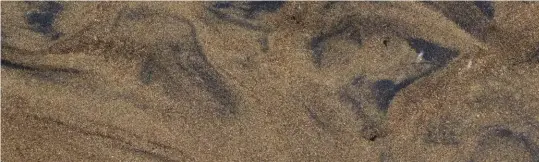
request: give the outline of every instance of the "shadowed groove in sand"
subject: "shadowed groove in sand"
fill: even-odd
[[[68,81],[74,78],[85,74],[85,71],[77,70],[79,69],[69,68],[58,67],[47,65],[35,65],[31,66],[19,63],[16,63],[8,60],[2,59],[1,62],[1,67],[6,69],[10,69],[23,71],[26,76],[34,78],[45,82],[57,84],[63,84],[68,83]]]
[[[263,26],[254,24],[251,20],[255,19],[259,15],[264,12],[275,12],[279,10],[283,6],[285,2],[283,1],[271,1],[273,2],[265,1],[247,2],[243,3],[241,2],[230,2],[225,1],[221,2],[216,2],[211,6],[206,9],[214,15],[219,19],[223,20],[247,29],[267,32],[268,29],[265,29]],[[230,13],[226,11],[237,11],[236,14]]]
[[[314,64],[318,67],[320,67],[322,63],[323,53],[327,38],[324,36],[317,36],[319,37],[314,37],[311,41],[310,46],[312,51],[312,56]]]
[[[453,145],[457,145],[461,143],[457,129],[461,128],[461,125],[457,122],[453,120],[445,118],[444,118],[431,122],[427,122],[426,128],[426,132],[423,136],[423,141],[430,144]]]
[[[27,71],[44,72],[53,72],[68,73],[72,73],[77,74],[81,72],[82,71],[76,70],[78,69],[65,68],[47,67],[49,66],[37,67],[29,66],[18,63],[12,62],[11,61],[2,59],[1,62],[2,69],[3,68],[7,68],[21,70]]]
[[[347,40],[348,38],[359,44],[363,43],[361,39],[361,34],[355,26],[353,26],[349,20],[344,20],[328,31],[320,33],[318,36],[313,37],[309,43],[309,47],[312,51],[311,55],[313,62],[317,68],[321,68],[323,65],[324,53],[327,47],[328,42],[331,38],[339,36],[345,36]]]
[[[194,26],[191,22],[187,22],[191,28],[191,37],[195,47],[196,53],[195,57],[200,58],[195,61],[188,61],[190,68],[194,70],[199,77],[201,77],[204,83],[206,90],[211,93],[214,97],[224,108],[218,111],[224,115],[237,113],[237,100],[236,96],[227,86],[221,75],[214,68],[209,62],[206,56],[203,52],[202,46],[200,46],[197,36],[196,30]]]
[[[206,56],[203,51],[204,51],[198,40],[195,26],[189,21],[182,18],[174,17],[181,22],[187,23],[190,28],[190,39],[192,39],[187,41],[192,42],[192,46],[188,49],[180,47],[178,42],[174,45],[170,46],[171,50],[175,53],[179,65],[181,66],[181,69],[185,70],[190,75],[196,76],[202,80],[200,84],[206,91],[210,93],[216,101],[224,107],[218,110],[219,114],[224,115],[229,115],[237,113],[237,96],[229,89],[222,76],[209,62]],[[183,53],[189,53],[187,57],[177,57],[177,56],[185,54]]]
[[[495,11],[493,2],[489,1],[474,1],[475,6],[479,8],[484,15],[487,16],[488,19],[491,20],[494,18]]]
[[[165,88],[168,94],[175,98],[188,96],[193,94],[185,94],[185,89],[190,88],[188,82],[191,83],[209,93],[211,99],[220,105],[217,111],[220,114],[225,116],[237,113],[237,100],[236,96],[228,86],[222,76],[209,61],[199,43],[196,29],[193,23],[185,18],[180,16],[173,16],[148,9],[147,7],[142,6],[131,9],[121,10],[113,23],[113,31],[120,32],[117,28],[126,21],[126,28],[130,28],[133,23],[143,23],[140,25],[146,25],[143,20],[147,19],[152,20],[163,18],[166,22],[174,25],[186,27],[185,35],[180,34],[174,36],[178,38],[167,40],[160,40],[153,44],[148,45],[153,51],[146,52],[144,57],[141,61],[138,77],[140,82],[144,84],[149,84],[154,80],[155,76],[160,76],[166,84]],[[156,29],[148,31],[159,31],[162,29]],[[173,64],[167,64],[168,61]]]
[[[379,109],[384,112],[387,112],[388,109],[391,101],[394,97],[398,91],[397,86],[393,81],[389,80],[377,80],[372,87],[372,93],[373,91],[375,97],[376,103]]]
[[[391,80],[384,80],[386,79],[376,81],[371,88],[371,91],[375,97],[376,103],[378,107],[378,109],[384,112],[385,113],[387,112],[393,99],[398,92],[410,85],[419,79],[429,75],[436,70],[436,68],[432,68],[416,76],[412,76],[396,84],[396,83]]]
[[[310,108],[306,106],[305,106],[307,113],[310,119],[314,121],[317,126],[323,129],[327,129],[328,127],[327,123],[325,123],[325,122],[321,120],[319,116],[315,110],[312,109],[314,108]]]
[[[475,129],[486,121],[515,126],[496,129],[485,137],[486,141],[494,139],[513,146],[517,152],[498,144],[483,146],[488,151],[502,148],[500,152],[530,157],[525,148],[537,148],[537,131],[526,131],[533,124],[537,125],[534,114],[534,91],[523,87],[535,85],[539,55],[518,55],[505,57],[515,49],[526,53],[534,40],[522,40],[514,45],[494,46],[519,41],[520,32],[536,16],[528,14],[517,4],[496,8],[496,20],[512,19],[511,15],[522,15],[513,19],[524,23],[502,24],[490,21],[473,2],[466,3],[465,12],[444,8],[452,13],[464,13],[451,23],[438,9],[416,4],[358,4],[343,2],[328,2],[329,11],[323,11],[324,4],[286,2],[281,13],[250,14],[237,8],[232,12],[222,12],[225,16],[270,29],[269,33],[246,29],[221,19],[204,9],[212,3],[188,4],[149,4],[147,9],[163,11],[150,16],[142,12],[128,12],[122,21],[138,22],[141,27],[119,37],[109,30],[113,25],[115,11],[140,5],[135,2],[127,4],[103,2],[97,5],[72,5],[65,2],[66,8],[50,26],[68,34],[53,42],[46,35],[32,31],[23,15],[27,10],[24,6],[14,12],[17,17],[3,23],[17,24],[5,40],[14,46],[38,52],[10,52],[5,59],[14,64],[1,67],[7,78],[5,85],[7,113],[31,112],[56,118],[59,124],[83,124],[93,121],[128,126],[123,131],[105,126],[81,127],[83,133],[77,133],[77,129],[62,131],[34,130],[33,126],[43,124],[52,128],[57,126],[44,120],[35,122],[10,118],[3,119],[9,131],[6,158],[16,159],[22,157],[30,159],[43,158],[51,153],[63,153],[55,156],[64,159],[83,158],[94,159],[126,159],[140,158],[151,161],[170,161],[182,154],[143,139],[152,139],[182,150],[196,157],[184,161],[213,161],[223,159],[242,161],[273,161],[280,159],[315,161],[344,161],[358,159],[369,161],[412,161],[441,158],[462,161],[468,160],[481,140],[482,128]],[[416,57],[403,40],[410,36],[422,36],[469,52],[455,64],[441,56],[426,52],[423,56],[424,63],[410,63]],[[353,12],[355,23],[365,37],[366,46],[361,47],[340,37],[326,37],[324,22],[331,23]],[[51,69],[41,67],[49,64],[60,68],[79,67],[82,72],[91,74],[79,77],[65,86],[52,85],[32,77],[37,71]],[[188,17],[197,27],[198,36],[190,37],[186,23],[163,17],[166,13]],[[234,120],[217,115],[218,111],[227,113],[226,105],[240,105]],[[507,97],[487,97],[510,91],[519,94],[518,99],[500,102]],[[505,70],[506,61],[529,59],[525,65]],[[310,56],[309,43],[319,33],[313,49],[320,48],[317,58]],[[453,130],[451,124],[445,125],[445,116],[457,121],[467,121]],[[387,129],[391,136],[381,140],[381,134],[375,131],[380,128]],[[171,36],[161,40],[156,35],[158,28]],[[341,89],[352,89],[350,93],[341,95],[344,102],[337,102]],[[358,78],[351,80],[357,74],[368,74],[363,84]],[[458,72],[469,60],[473,58],[467,72]],[[225,2],[214,8],[233,8],[232,3]],[[464,22],[469,29],[460,30],[454,23]],[[49,72],[46,73],[61,77],[75,74]],[[485,35],[483,40],[467,36],[477,30],[477,37]],[[270,34],[270,39],[256,39],[262,34]],[[366,110],[356,115],[348,109]],[[317,69],[311,59],[316,60],[321,67]],[[228,100],[235,94],[244,98]],[[80,148],[75,150],[65,149],[71,145]],[[442,21],[448,25],[430,26]],[[113,143],[110,149],[98,148]],[[414,19],[412,15],[422,15],[422,19]],[[189,41],[198,37],[200,44]],[[199,45],[204,49],[199,52],[194,48]],[[469,42],[455,42],[454,39],[463,39]],[[385,15],[396,11],[404,14]],[[459,139],[466,143],[455,146]],[[44,90],[48,91],[45,96],[38,93]],[[135,133],[145,138],[132,137]],[[186,44],[178,47],[172,45],[180,43]],[[244,16],[255,15],[252,20]],[[481,44],[477,48],[469,43]],[[473,75],[484,71],[486,75]],[[302,102],[307,102],[308,107],[303,107]],[[126,25],[119,32],[132,26]],[[353,89],[357,85],[365,85],[357,89]],[[269,52],[259,55],[260,50]],[[325,130],[316,126],[331,128]],[[19,127],[30,122],[27,127]],[[482,156],[489,154],[478,152]]]
[[[409,40],[408,38],[409,45],[418,53],[423,52],[424,54],[423,56],[424,60],[434,65],[440,66],[444,66],[448,64],[453,59],[458,56],[458,52],[454,50],[447,48],[443,47],[439,45],[420,38],[410,38]]]
[[[184,160],[188,159],[192,160],[192,157],[188,156],[184,151],[177,148],[149,140],[145,140],[140,135],[134,134],[122,128],[110,125],[97,123],[92,123],[88,126],[86,126],[86,129],[80,126],[63,121],[50,117],[45,117],[34,114],[21,114],[28,119],[56,125],[58,127],[66,129],[84,136],[95,137],[113,141],[117,143],[117,145],[112,145],[112,147],[117,147],[124,150],[135,153],[155,159],[162,161],[180,161],[175,159],[178,157],[171,157],[165,153],[153,152],[157,150],[162,150],[168,153],[175,153],[175,156],[181,156],[177,158],[180,158]],[[87,129],[92,127],[99,127],[102,129]],[[146,143],[146,145],[139,144],[141,143]],[[132,142],[136,140],[139,142]]]
[[[267,12],[274,12],[276,11],[283,6],[285,2],[283,1],[250,1],[252,2],[248,2],[248,4],[249,8],[245,9],[242,10],[245,10],[247,12],[247,16],[248,18],[252,18],[256,16],[258,13],[266,11]]]
[[[524,61],[522,62],[524,62],[532,64],[536,63],[535,64],[539,63],[539,47],[537,47],[536,50],[529,54],[528,53],[529,57]]]
[[[262,30],[264,29],[260,26],[255,25],[245,20],[244,20],[237,18],[236,18],[218,10],[211,8],[209,8],[208,11],[215,15],[218,18],[227,21],[231,23],[247,29],[254,30]]]
[[[539,161],[539,145],[535,144],[526,134],[522,133],[518,133],[511,130],[503,126],[497,125],[488,126],[483,129],[484,130],[479,141],[478,146],[475,151],[474,157],[475,159],[480,158],[482,154],[486,154],[486,156],[489,156],[488,149],[491,147],[506,147],[504,146],[497,146],[501,144],[495,141],[502,141],[511,143],[521,147],[528,151],[531,156],[531,161]]]
[[[256,1],[246,2],[243,6],[241,2],[235,2],[223,1],[221,2],[217,2],[211,6],[214,10],[231,9],[237,9],[243,11],[243,17],[250,19],[256,18],[255,17],[259,14],[263,12],[274,12],[279,10],[285,3],[285,1]]]
[[[143,84],[149,84],[152,80],[155,69],[156,64],[154,59],[152,56],[148,56],[143,62],[142,60],[142,65],[139,76],[140,76],[140,79]]]
[[[458,52],[454,51],[454,50],[442,47],[434,43],[429,42],[423,39],[415,38],[408,39],[410,46],[418,52],[424,52],[423,58],[428,64],[435,65],[419,74],[414,76],[410,76],[403,80],[398,83],[390,80],[379,80],[374,83],[371,89],[377,103],[379,109],[384,112],[387,112],[391,102],[396,94],[401,90],[405,88],[413,83],[417,80],[427,76],[436,71],[444,67],[451,61],[458,56]],[[351,84],[353,84],[357,81],[355,81]]]
[[[366,100],[365,96],[370,96],[364,93],[372,93],[367,91],[372,90],[372,89],[367,88],[366,91],[361,91],[361,87],[366,86],[373,86],[362,74],[352,80],[351,86],[348,87],[343,90],[340,95],[340,101],[351,105],[353,113],[355,114],[360,122],[362,122],[362,125],[360,129],[361,135],[365,140],[371,141],[375,141],[379,138],[385,137],[386,134],[383,130],[381,122],[383,122],[379,116],[383,116],[382,113],[386,113],[383,111],[377,111],[374,115],[371,110],[375,107],[365,106],[363,105],[365,104],[369,105]]]
[[[376,139],[385,135],[382,124],[385,119],[379,117],[388,112],[391,102],[398,92],[412,84],[416,81],[422,78],[430,75],[434,72],[443,68],[459,55],[457,51],[456,51],[425,40],[420,38],[408,38],[408,42],[411,48],[415,49],[417,53],[422,52],[422,59],[427,62],[424,63],[433,65],[418,73],[407,77],[399,82],[387,79],[382,79],[373,81],[369,81],[364,75],[360,75],[354,78],[341,94],[341,98],[342,102],[346,102],[352,105],[353,110],[363,123],[363,127],[361,129],[362,137],[370,141],[375,141]],[[445,137],[447,135],[443,134],[446,139],[441,140],[442,143],[449,143],[453,144],[457,141],[450,136]],[[313,43],[313,52],[320,52],[322,47],[320,44]],[[313,42],[321,43],[322,37],[314,37]],[[316,58],[322,58],[321,53],[318,55],[313,55],[316,64],[318,60]],[[367,106],[369,105],[374,105],[374,107]],[[374,112],[372,108],[376,109]],[[365,107],[362,105],[368,105]]]

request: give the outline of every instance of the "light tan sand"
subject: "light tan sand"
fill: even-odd
[[[490,3],[454,2],[296,2],[256,4],[243,2],[2,2],[2,56],[1,81],[2,161],[10,162],[21,161],[539,161],[539,20],[539,2],[496,2]],[[483,12],[480,7],[491,8]]]

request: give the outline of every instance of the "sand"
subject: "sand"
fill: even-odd
[[[539,161],[539,20],[539,3],[533,2],[1,2],[2,31],[1,102],[2,161],[319,161]]]

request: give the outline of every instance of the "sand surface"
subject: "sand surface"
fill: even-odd
[[[6,162],[27,161],[535,161],[539,160],[539,3],[533,2],[207,2],[1,2],[1,145],[1,160]]]

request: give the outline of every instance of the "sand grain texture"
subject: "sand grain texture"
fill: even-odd
[[[2,43],[1,82],[2,161],[404,161],[539,161],[539,22],[539,3],[533,2],[2,2]]]

